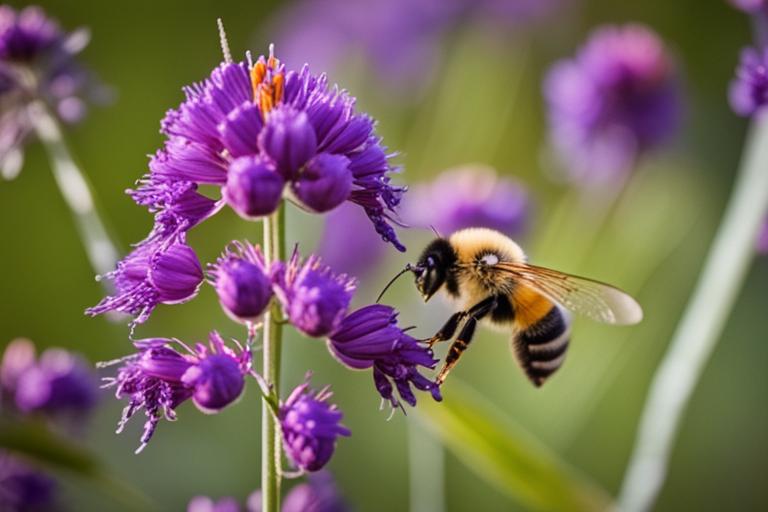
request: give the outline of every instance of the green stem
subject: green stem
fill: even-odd
[[[74,216],[79,233],[89,260],[97,275],[102,275],[113,270],[117,261],[119,253],[109,235],[105,226],[97,213],[91,187],[86,177],[74,161],[67,147],[58,124],[42,102],[35,102],[28,107],[28,113],[37,134],[49,156],[54,177],[65,201]]]
[[[263,397],[262,419],[262,512],[278,512],[280,508],[281,458],[281,439],[278,421],[267,399]],[[264,380],[272,387],[272,397],[279,397],[280,367],[280,357],[282,338],[282,324],[278,303],[274,301],[265,315],[263,337],[263,364],[262,371]],[[283,202],[279,208],[272,216],[264,219],[263,243],[265,256],[268,264],[285,259],[285,208]]]
[[[720,226],[711,247],[697,285],[667,352],[653,379],[641,420],[635,446],[619,497],[620,511],[650,511],[664,482],[669,458],[681,419],[696,384],[720,336],[744,281],[753,258],[758,231],[768,208],[768,118],[756,118],[751,127],[739,173]]]

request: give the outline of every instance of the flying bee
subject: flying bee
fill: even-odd
[[[584,315],[600,322],[619,325],[631,325],[641,321],[643,314],[640,305],[626,293],[608,284],[529,264],[523,251],[514,241],[494,230],[482,228],[467,228],[456,232],[447,238],[438,237],[426,247],[415,265],[410,264],[388,284],[407,271],[414,273],[416,286],[426,302],[439,291],[455,301],[459,308],[435,335],[426,340],[430,347],[436,343],[451,340],[458,331],[436,380],[440,386],[471,342],[479,321],[511,333],[511,344],[515,357],[527,376],[536,387],[540,386],[562,365],[570,340],[570,312]]]

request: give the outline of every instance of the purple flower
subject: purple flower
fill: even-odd
[[[306,208],[319,212],[327,211],[347,200],[362,206],[382,237],[403,251],[390,224],[405,188],[390,185],[388,174],[394,170],[388,162],[389,157],[375,133],[373,120],[355,111],[355,100],[345,92],[329,86],[325,75],[313,76],[306,66],[299,71],[289,71],[271,54],[252,65],[243,62],[220,64],[205,81],[185,89],[186,99],[179,108],[168,112],[162,123],[162,131],[168,138],[165,147],[150,161],[150,172],[130,194],[138,203],[149,207],[156,214],[156,228],[150,238],[161,241],[176,236],[215,213],[225,202],[245,218],[264,216],[275,211],[288,185],[293,197]],[[222,199],[199,198],[197,194],[180,194],[204,184],[222,187]],[[190,210],[198,214],[185,218],[181,212]]]
[[[736,77],[731,83],[729,91],[729,97],[732,109],[738,114],[744,116],[751,116],[763,108],[768,102],[768,49],[758,50],[751,48],[742,49],[740,64],[736,71]]]
[[[758,252],[762,254],[768,254],[768,217],[764,222],[761,230],[758,237],[757,248]]]
[[[309,336],[316,337],[326,336],[338,327],[346,313],[356,286],[355,280],[344,274],[335,275],[330,268],[322,264],[319,258],[313,255],[302,263],[297,249],[295,249],[291,258],[287,263],[276,262],[272,271],[275,293],[286,315],[295,328]]]
[[[203,280],[203,271],[195,252],[186,244],[180,242],[153,251],[153,244],[140,245],[117,265],[117,269],[106,276],[115,282],[116,294],[105,298],[99,303],[85,312],[92,316],[112,311],[118,311],[136,316],[135,323],[143,323],[159,303],[176,304],[188,301],[196,295]]]
[[[394,394],[395,387],[401,399],[412,406],[416,406],[416,398],[412,390],[411,385],[422,391],[430,391],[435,400],[441,401],[439,386],[422,375],[418,371],[419,366],[429,369],[434,369],[439,360],[434,359],[431,350],[423,346],[397,326],[397,313],[392,307],[378,304],[361,308],[347,316],[336,330],[329,336],[328,347],[332,354],[344,365],[353,369],[366,369],[372,367],[375,386],[382,397],[390,402],[393,408],[401,406]]]
[[[33,128],[28,108],[31,103],[41,101],[49,106],[63,122],[72,123],[81,119],[86,111],[84,96],[94,96],[93,78],[75,60],[76,55],[87,45],[89,37],[87,30],[80,29],[68,34],[62,31],[55,21],[47,17],[44,11],[37,7],[27,7],[19,11],[3,4],[0,8],[0,174],[9,179],[15,177],[23,164],[23,145]]]
[[[649,29],[640,25],[628,25],[620,27],[610,26],[596,30],[574,58],[558,62],[549,71],[544,84],[544,95],[548,104],[551,136],[554,147],[573,180],[585,185],[614,181],[632,168],[641,154],[658,146],[669,139],[678,127],[681,109],[678,82],[675,76],[675,67],[658,36]]]
[[[55,480],[6,453],[0,452],[0,510],[12,512],[39,512],[60,510],[57,501],[57,484]]]
[[[272,295],[272,282],[262,254],[259,248],[248,243],[233,242],[215,264],[209,266],[211,278],[210,282],[215,288],[224,311],[235,320],[241,322],[254,321],[259,318],[268,305]]]
[[[463,228],[472,227],[487,227],[512,236],[521,234],[524,230],[528,216],[529,202],[527,192],[523,186],[512,179],[498,177],[492,168],[478,165],[450,169],[444,172],[431,183],[414,187],[405,204],[403,216],[410,224],[421,227],[433,227],[442,233],[449,234]]]
[[[240,512],[240,507],[236,499],[229,497],[224,497],[217,501],[215,501],[206,496],[195,496],[189,503],[187,507],[187,512]]]
[[[0,365],[0,384],[4,397],[14,402],[14,397],[19,381],[23,374],[32,369],[36,363],[36,352],[34,344],[28,339],[19,338],[10,342],[4,351]]]
[[[766,5],[765,0],[728,0],[732,5],[748,13],[755,13],[763,9]]]
[[[219,333],[211,332],[209,347],[199,343],[192,349],[179,340],[156,338],[134,341],[138,353],[115,362],[121,364],[115,378],[106,378],[104,387],[115,387],[117,399],[127,398],[129,402],[124,409],[118,428],[118,433],[122,431],[129,419],[139,410],[144,409],[147,419],[137,453],[145,448],[162,417],[173,421],[176,417],[175,409],[189,398],[204,413],[216,413],[239,398],[244,388],[244,376],[251,370],[251,356],[249,350],[236,343],[236,350],[226,346]],[[113,363],[106,363],[101,366],[107,366]],[[180,347],[182,351],[178,351],[175,347]]]
[[[332,395],[327,387],[318,392],[311,391],[308,380],[296,388],[279,408],[279,417],[286,455],[299,468],[305,471],[317,471],[327,464],[335,450],[337,437],[351,435],[350,431],[339,423],[344,415],[335,406],[326,402]]]
[[[307,482],[294,486],[284,499],[281,512],[345,512],[351,510],[340,494],[330,474],[324,470],[310,475]]]
[[[334,269],[345,274],[361,278],[367,273],[375,270],[385,253],[386,246],[378,236],[367,228],[368,220],[364,213],[350,204],[345,204],[326,215],[325,225],[317,253],[324,262]],[[407,205],[410,203],[406,201],[404,215],[407,214]]]

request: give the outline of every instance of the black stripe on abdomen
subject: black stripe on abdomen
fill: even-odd
[[[556,305],[538,321],[516,334],[513,340],[514,352],[520,364],[528,377],[537,387],[542,385],[562,364],[570,342],[570,325],[564,314]]]

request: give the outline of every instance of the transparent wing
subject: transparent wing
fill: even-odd
[[[629,325],[639,323],[643,316],[642,308],[631,296],[615,287],[604,283],[581,277],[571,275],[550,269],[524,263],[501,262],[494,265],[498,270],[507,272],[520,282],[574,313],[581,314],[600,322],[619,325]]]

